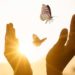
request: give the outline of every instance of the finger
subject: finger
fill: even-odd
[[[70,33],[73,32],[75,32],[75,13],[72,17],[70,27]]]
[[[72,17],[70,27],[69,39],[71,40],[75,40],[75,13]]]
[[[67,38],[68,34],[68,30],[64,28],[61,32],[60,35],[59,39],[57,43],[60,45],[65,45]]]
[[[10,23],[8,24],[7,25],[6,30],[5,41],[5,45],[10,45],[8,44],[12,45],[14,45],[12,44],[16,42],[15,29],[14,30],[13,25],[14,24]]]
[[[14,24],[11,23],[7,24],[6,31],[6,36],[13,38],[15,37],[15,28],[14,30],[13,25]]]
[[[8,23],[10,24],[7,24],[6,28],[6,32],[7,34],[11,34],[11,32],[13,28],[13,24],[12,23]]]

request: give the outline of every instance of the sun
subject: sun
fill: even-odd
[[[35,29],[34,29],[34,25],[32,29],[27,30],[25,28],[24,29],[22,28],[22,29],[19,29],[19,27],[14,28],[16,29],[16,34],[19,40],[19,49],[20,49],[20,51],[23,55],[28,58],[29,62],[33,63],[38,61],[41,60],[42,58],[46,57],[47,54],[52,46],[55,44],[56,41],[57,41],[57,39],[60,32],[59,32],[59,30],[57,31],[56,27],[57,28],[57,26],[54,26],[52,25],[51,26],[49,25],[47,26],[47,28],[45,27],[45,32],[49,32],[49,33],[43,33],[43,30],[40,29],[39,31],[37,30],[38,28],[35,27]],[[39,36],[38,36],[40,39],[42,39],[46,37],[47,38],[40,46],[36,46],[33,44],[33,39],[32,37],[34,33]],[[41,27],[42,29],[44,29],[44,28],[42,28],[42,26]],[[32,25],[31,25],[32,26]],[[50,31],[50,32],[49,31]],[[56,36],[56,37],[55,37]]]
[[[27,41],[23,41],[23,38],[19,40],[21,41],[18,43],[20,43],[19,46],[20,52],[26,57],[27,57],[28,60],[32,63],[34,63],[38,61],[42,58],[47,54],[47,51],[45,47],[46,43],[44,43],[40,46],[37,47],[33,44],[32,39],[29,39],[27,43]],[[28,38],[27,37],[27,39],[28,39]],[[24,38],[24,40],[25,40],[25,39]]]

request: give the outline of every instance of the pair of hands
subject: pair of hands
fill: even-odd
[[[47,75],[62,75],[62,71],[63,71],[65,67],[74,55],[75,53],[75,15],[72,16],[74,17],[72,17],[70,26],[69,39],[68,38],[68,31],[67,29],[63,29],[60,34],[59,40],[58,41],[48,53],[46,59],[46,63]],[[17,75],[32,75],[32,71],[29,61],[27,60],[28,59],[19,54],[18,49],[18,39],[16,37],[15,33],[15,29],[13,28],[13,24],[11,23],[9,24],[7,24],[7,26],[5,38],[5,51],[4,53],[8,61],[12,67],[14,71],[14,74]]]

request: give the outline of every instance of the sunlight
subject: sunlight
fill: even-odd
[[[19,1],[15,0],[11,0],[13,1],[9,0],[5,1],[6,0],[1,0],[0,3],[0,25],[1,23],[0,28],[0,61],[4,61],[5,62],[6,60],[4,56],[3,55],[4,46],[4,42],[6,26],[7,23],[12,22],[16,31],[17,35],[18,40],[19,38],[20,44],[20,52],[28,58],[30,62],[35,62],[39,60],[46,55],[47,55],[48,52],[51,47],[55,44],[58,39],[60,32],[62,29],[63,28],[69,28],[70,21],[71,17],[75,12],[75,5],[75,1],[67,0],[66,1],[64,0],[61,1],[57,0],[56,1],[50,0],[34,0],[36,1],[28,0],[29,1],[21,0]],[[54,16],[53,20],[49,23],[45,24],[45,22],[40,20],[40,16],[41,8],[42,4],[46,4],[50,5],[52,12],[52,16]],[[32,36],[34,33],[38,35],[41,38],[47,37],[47,40],[40,46],[36,47],[32,42],[33,41]],[[59,6],[60,3],[60,8]],[[70,9],[67,9],[68,8]]]
[[[40,47],[33,46],[35,45],[33,43],[28,41],[28,43],[24,43],[23,41],[20,41],[20,51],[23,55],[27,57],[30,62],[32,63],[36,62],[42,58],[45,54],[46,53],[44,49],[42,51],[42,47],[38,46]],[[31,41],[32,41],[32,40],[31,39]]]
[[[13,70],[8,62],[5,56],[4,55],[5,42],[6,24],[11,22],[12,23],[13,23],[15,29],[16,35],[17,39],[18,37],[19,43],[19,49],[20,53],[22,53],[26,58],[27,56],[27,58],[31,64],[31,66],[33,71],[33,75],[44,75],[48,74],[46,72],[46,67],[45,58],[47,54],[51,49],[57,41],[59,37],[59,35],[62,29],[65,28],[69,29],[70,25],[70,21],[73,14],[75,14],[75,0],[0,0],[0,63],[8,63],[9,65],[7,66],[6,66],[3,64],[5,67],[1,67],[2,65],[2,64],[0,65],[1,72],[0,70],[0,75],[3,75],[3,73],[6,75],[11,75],[11,70],[10,72],[11,69],[12,71],[13,72]],[[53,19],[49,22],[45,24],[45,22],[40,19],[41,10],[42,4],[45,4],[50,6],[51,7],[52,15]],[[41,39],[46,37],[48,39],[39,46],[38,47],[33,44],[33,41],[32,36],[34,34],[39,35],[37,36]],[[70,66],[68,67],[66,72],[72,72],[68,70],[72,68]],[[19,57],[15,55],[15,56],[12,60],[12,61],[17,57]],[[19,63],[20,63],[20,59],[17,65],[17,67]],[[75,74],[69,74],[71,75],[75,75]],[[75,63],[73,60],[72,62],[74,62]],[[74,63],[70,63],[72,64]],[[20,57],[20,54],[19,55]],[[12,74],[13,75],[13,73]]]

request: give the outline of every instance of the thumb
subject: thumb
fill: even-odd
[[[65,45],[66,41],[67,41],[68,31],[68,30],[64,28],[64,30],[63,28],[60,34],[59,39],[57,43],[60,45]]]

